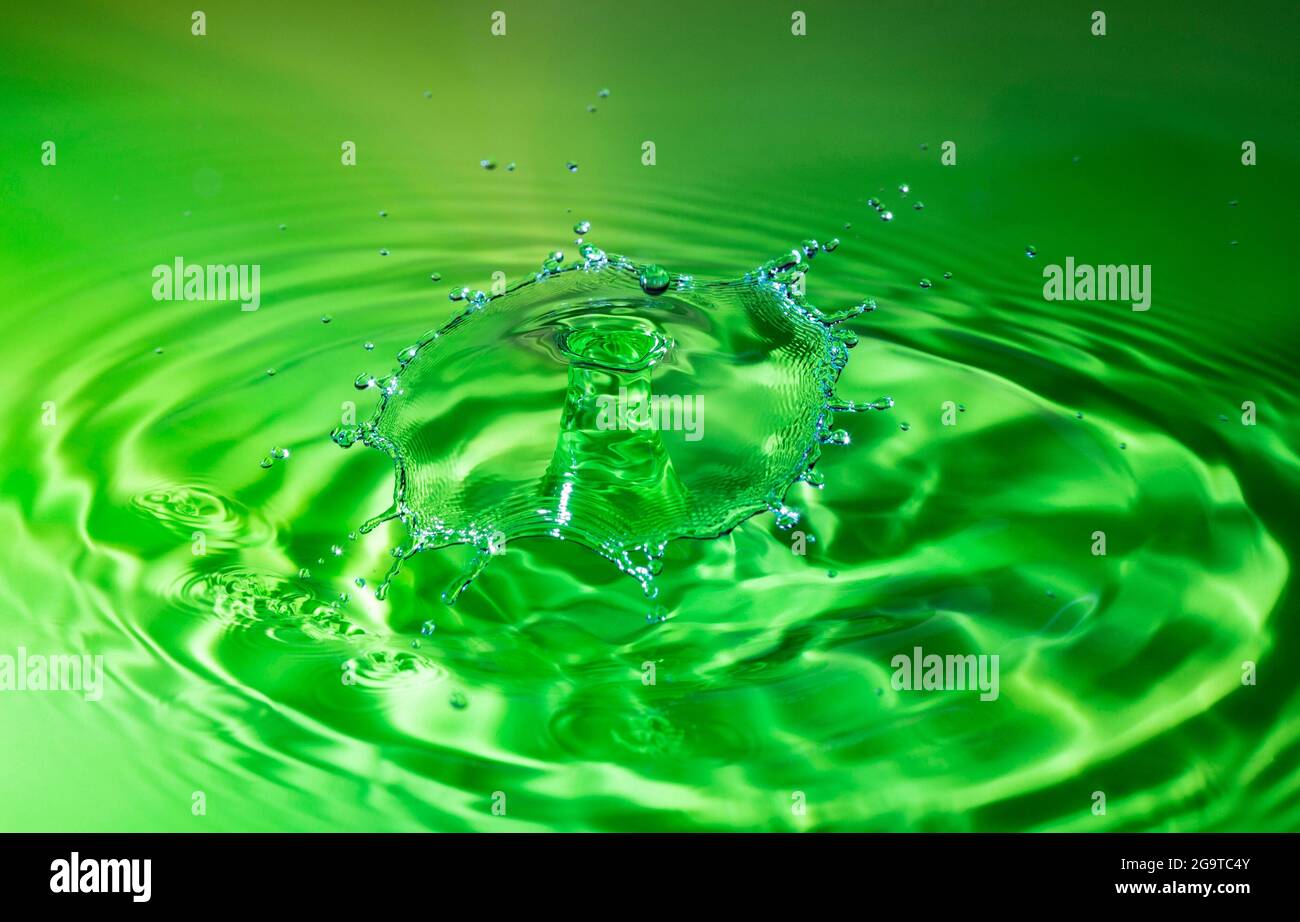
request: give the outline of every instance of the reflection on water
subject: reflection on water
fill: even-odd
[[[333,298],[334,324],[319,325],[313,289],[282,305],[254,330],[232,311],[220,336],[178,320],[165,333],[167,353],[76,368],[80,387],[114,395],[44,450],[70,470],[60,513],[82,526],[67,578],[104,590],[113,621],[94,611],[48,630],[97,633],[125,687],[106,706],[142,742],[159,729],[134,723],[150,700],[170,714],[164,725],[200,764],[234,759],[290,787],[327,775],[402,804],[367,826],[474,828],[492,819],[476,805],[493,790],[515,791],[520,828],[895,828],[1082,827],[1070,787],[1081,774],[1141,771],[1140,816],[1114,821],[1125,828],[1179,810],[1185,763],[1158,756],[1172,748],[1200,748],[1207,763],[1220,751],[1200,716],[1240,690],[1240,663],[1267,653],[1272,611],[1288,568],[1284,553],[1244,502],[1235,467],[1161,429],[1126,392],[1122,379],[1153,361],[1135,332],[1096,315],[1031,317],[1042,305],[986,295],[971,281],[935,283],[926,302],[881,299],[878,313],[849,322],[861,341],[839,384],[854,393],[894,392],[895,413],[845,418],[853,444],[823,469],[825,489],[798,483],[786,499],[803,513],[804,555],[770,515],[748,521],[717,540],[670,543],[660,602],[668,620],[647,624],[639,591],[598,559],[542,538],[516,540],[453,609],[437,598],[468,561],[453,548],[413,559],[384,603],[374,597],[400,532],[355,530],[390,488],[390,465],[379,455],[338,454],[320,434],[354,394],[338,371],[365,361],[367,341],[406,342],[433,302],[420,291],[378,316],[361,310],[392,281],[367,266]],[[1003,691],[995,704],[958,692],[916,696],[890,686],[890,657],[915,648],[1000,655]],[[468,387],[440,391],[445,416],[500,424],[509,415]],[[1035,390],[1031,382],[1083,377],[1069,407]],[[1098,342],[1142,360],[1080,367]],[[256,464],[265,444],[282,439],[293,454],[267,471]],[[119,344],[155,342],[160,330],[115,329]],[[1190,399],[1163,412],[1220,425]],[[803,818],[783,808],[797,789],[816,807]],[[1172,396],[1192,373],[1171,368],[1160,389]],[[330,370],[333,392],[303,368],[306,361]],[[944,425],[943,401],[961,402],[955,425]],[[1110,538],[1105,557],[1089,551],[1096,530]],[[958,266],[957,278],[978,278],[977,263]],[[553,433],[560,403],[543,420]],[[899,277],[916,274],[901,255]]]
[[[1201,297],[1196,267],[1164,223],[1150,236],[1190,283],[1156,267],[1152,308],[1042,299],[1042,265],[1068,255],[1056,215],[1039,201],[997,205],[988,189],[1061,188],[1092,161],[1043,164],[1009,147],[976,180],[946,178],[906,124],[873,140],[907,148],[909,176],[858,155],[849,182],[833,157],[795,183],[768,162],[807,156],[783,139],[725,162],[662,162],[654,179],[611,173],[615,150],[640,151],[643,126],[620,123],[621,92],[583,118],[615,139],[572,153],[525,138],[498,145],[505,169],[485,170],[459,147],[434,169],[425,162],[429,117],[421,108],[410,163],[328,177],[314,162],[339,128],[307,125],[300,159],[267,163],[269,139],[225,157],[146,156],[150,177],[97,173],[97,197],[77,197],[22,175],[33,228],[96,225],[94,247],[24,253],[0,285],[22,309],[7,315],[4,540],[0,647],[104,654],[109,687],[95,705],[56,695],[4,698],[0,731],[35,755],[14,765],[0,818],[6,828],[286,829],[1137,829],[1294,828],[1300,703],[1285,675],[1300,634],[1284,603],[1298,533],[1284,512],[1296,485],[1297,400],[1286,338],[1238,335],[1230,320],[1256,306]],[[411,556],[382,601],[376,595],[409,533],[399,521],[361,528],[393,499],[394,464],[379,451],[339,451],[326,433],[372,419],[381,388],[351,387],[456,313],[448,292],[533,277],[540,252],[580,218],[599,227],[603,244],[674,272],[637,271],[613,294],[630,302],[660,301],[655,392],[693,394],[691,381],[711,381],[703,439],[664,432],[647,467],[689,490],[703,471],[722,502],[666,546],[651,619],[644,590],[595,553],[520,527],[452,607],[440,595],[480,569],[465,545]],[[423,368],[421,424],[398,435],[440,466],[441,481],[412,483],[425,512],[513,503],[512,470],[542,490],[617,442],[565,438],[567,316],[500,333],[450,373]],[[801,517],[782,529],[755,486],[772,471],[736,461],[758,445],[792,482],[798,459],[765,440],[774,422],[816,426],[799,361],[829,344],[770,361],[781,332],[751,304],[683,297],[673,279],[734,279],[803,233],[842,242],[806,279],[810,304],[876,306],[835,326],[858,340],[834,393],[859,400],[892,395],[891,412],[835,415],[849,442],[816,466],[824,484],[796,482],[782,498]],[[149,267],[175,259],[261,265],[261,305],[149,300]],[[890,659],[914,650],[999,656],[1000,697],[895,690]],[[366,166],[404,147],[382,136],[359,147]],[[15,794],[45,784],[64,792],[38,807]],[[1176,194],[1161,187],[1145,209],[1179,214]],[[486,119],[463,133],[480,150],[492,133]],[[1245,399],[1262,407],[1259,426],[1240,424]],[[988,235],[988,208],[1015,229]],[[1258,685],[1242,685],[1243,663],[1260,664]],[[190,813],[193,792],[206,792],[207,816]],[[493,792],[508,795],[507,815],[492,814]],[[643,538],[677,537],[653,520]],[[1093,815],[1094,791],[1106,792],[1107,814]],[[1105,240],[1129,226],[1105,216]],[[411,107],[433,103],[408,86]]]

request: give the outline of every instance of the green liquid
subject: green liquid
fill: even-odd
[[[1293,3],[1191,14],[1185,4],[1150,0],[1089,35],[1088,9],[1054,4],[819,4],[795,38],[787,6],[659,2],[660,42],[610,4],[574,23],[572,6],[541,0],[509,9],[509,35],[491,36],[486,7],[451,5],[317,3],[303,10],[235,0],[208,12],[208,36],[191,36],[187,11],[32,3],[0,29],[0,306],[4,453],[0,458],[0,654],[102,654],[107,678],[100,701],[65,692],[0,692],[0,828],[16,830],[1300,830],[1300,634],[1292,562],[1300,553],[1300,394],[1291,282],[1300,168]],[[569,241],[557,275],[493,299],[411,359],[366,445],[341,452],[325,433],[374,421],[393,357],[447,319],[449,286],[534,278],[544,249],[585,220],[637,266],[590,271]],[[827,326],[743,276],[805,232],[843,241],[807,278],[807,304],[838,309],[869,295],[880,308]],[[1000,656],[1000,696],[895,690],[892,657],[925,652]],[[1045,266],[1150,263],[1152,304],[1043,300]],[[151,299],[153,266],[261,265],[261,305]],[[704,395],[702,439],[680,427],[601,427],[600,411],[624,389],[631,423],[650,399]],[[396,472],[407,470],[406,515],[358,530],[393,504]],[[848,445],[822,444],[814,412],[823,405]],[[840,331],[859,338],[843,368],[825,369]],[[845,400],[893,397],[891,412],[845,412]],[[1258,166],[1240,164],[1245,139],[1259,143]],[[405,564],[378,600],[398,546]],[[44,140],[58,143],[57,166],[41,165]],[[770,491],[799,521],[768,514]],[[340,163],[341,142],[356,142],[356,166]]]
[[[571,541],[596,551],[636,578],[651,599],[658,593],[651,583],[668,542],[681,538],[714,539],[760,511],[772,510],[786,529],[799,518],[783,501],[793,483],[814,477],[822,445],[846,442],[846,434],[834,428],[834,409],[848,413],[860,407],[835,395],[835,384],[857,337],[837,324],[857,311],[829,317],[796,293],[821,245],[812,241],[737,280],[707,283],[635,264],[584,243],[581,262],[564,267],[552,256],[537,275],[494,298],[470,291],[463,313],[398,356],[402,366],[382,381],[380,406],[372,420],[334,432],[335,441],[347,447],[358,439],[391,455],[397,468],[393,504],[389,512],[366,523],[366,531],[391,518],[402,519],[411,540],[397,555],[402,560],[423,549],[466,543],[479,551],[446,599],[452,602],[472,577],[516,539],[545,537]]]

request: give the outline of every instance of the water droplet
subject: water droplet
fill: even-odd
[[[163,350],[161,347],[157,347],[154,351],[155,354],[159,355],[163,354]]]
[[[388,217],[388,212],[385,210],[378,211],[379,217],[384,218]]]
[[[366,579],[359,577],[354,580],[354,584],[359,588],[364,588],[366,584]]]
[[[320,319],[321,324],[328,324],[332,322],[332,317],[329,315],[323,315]]]
[[[496,167],[496,163],[490,159],[483,159],[479,162],[481,167],[486,170],[494,170]]]
[[[378,253],[382,256],[389,256],[389,250],[385,248],[381,248]]]
[[[1075,416],[1076,418],[1081,420],[1084,418],[1084,414],[1081,412],[1076,412]]]
[[[372,388],[376,386],[376,380],[374,376],[367,373],[363,373],[354,380],[354,387],[358,390],[364,390]]]
[[[588,104],[585,110],[589,113],[595,113],[597,110],[594,105]]]
[[[841,242],[839,238],[837,237],[822,245],[822,251],[828,253],[833,252],[839,247]]]
[[[434,282],[438,282],[442,280],[442,276],[439,272],[434,272],[430,274],[430,280]]]
[[[426,99],[431,99],[433,95],[432,90],[427,90],[423,92]]]
[[[506,167],[507,171],[512,172],[516,171],[516,163],[512,161]]]
[[[910,186],[905,183],[899,185],[898,190],[901,195],[906,196],[910,190]]]
[[[298,577],[303,579],[307,579],[311,577],[311,573],[309,569],[305,567],[299,569],[298,573]]]
[[[373,351],[375,347],[374,343],[369,341],[363,344],[363,349],[366,351]]]
[[[900,430],[905,431],[910,431],[910,423],[904,422],[899,425]]]
[[[610,90],[607,88],[602,88],[597,93],[598,97],[603,98],[607,98],[610,94]]]
[[[914,210],[919,211],[924,209],[924,204],[918,200],[913,206]]]
[[[277,228],[281,231],[285,231],[287,228],[285,224],[281,223]]]
[[[944,272],[943,274],[943,278],[946,279],[951,279],[953,276],[951,272]]]
[[[836,578],[839,572],[833,569],[826,570],[828,578]]]
[[[463,710],[468,707],[468,699],[462,692],[456,691],[450,696],[449,703],[454,709]]]
[[[267,376],[275,376],[276,372],[275,368],[269,368],[265,370]]]
[[[343,549],[338,545],[336,544],[331,546],[330,551],[333,556],[337,557],[341,557],[343,553]]]
[[[923,278],[919,281],[919,286],[923,289],[928,289],[932,287],[932,283],[929,279]]]
[[[1032,258],[1036,257],[1037,253],[1036,247],[1032,245],[1027,245],[1025,249],[1025,254],[1028,258]]]
[[[645,267],[639,277],[640,286],[645,293],[652,296],[657,296],[664,293],[671,283],[671,278],[668,272],[660,266],[652,264]]]
[[[882,221],[888,222],[892,221],[894,216],[892,211],[886,210],[881,213],[881,217]]]
[[[1124,442],[1120,442],[1119,445],[1120,450],[1126,450],[1127,446],[1128,445]]]
[[[259,463],[260,467],[264,469],[268,469],[272,467],[273,463],[272,459],[268,456],[262,459]]]
[[[436,623],[432,620],[426,620],[421,626],[421,634],[425,636],[432,636],[436,629]]]
[[[569,172],[573,173],[577,172],[579,167],[577,163],[572,161],[566,162],[566,168]]]
[[[590,232],[591,225],[589,221],[583,220],[576,223],[573,227],[574,234],[585,235]]]

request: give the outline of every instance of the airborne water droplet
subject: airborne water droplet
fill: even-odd
[[[645,267],[640,274],[639,281],[642,290],[653,297],[663,294],[670,285],[671,278],[668,272],[661,267],[652,264]]]

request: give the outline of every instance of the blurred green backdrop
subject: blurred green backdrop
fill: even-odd
[[[1286,266],[1294,263],[1298,154],[1296,4],[1154,3],[494,2],[205,4],[206,35],[191,34],[193,3],[9,5],[0,39],[0,308],[5,452],[0,460],[0,651],[104,655],[107,682],[102,701],[69,692],[0,692],[0,828],[20,830],[1101,830],[1300,829],[1300,647],[1289,565],[1297,550],[1297,331]],[[843,420],[855,442],[824,459],[825,491],[796,486],[788,497],[817,541],[802,558],[765,515],[716,540],[672,547],[663,580],[669,621],[647,625],[636,584],[576,547],[521,541],[450,610],[437,597],[465,557],[452,550],[417,557],[382,604],[370,593],[400,532],[349,537],[390,498],[392,469],[377,452],[341,451],[327,439],[347,401],[372,406],[350,383],[450,316],[448,289],[529,275],[581,217],[603,248],[701,276],[734,277],[810,235],[844,241],[809,278],[809,299],[827,308],[876,299],[840,389],[862,400],[892,394],[895,410]],[[894,691],[889,660],[915,647],[1001,656],[1000,698]],[[1042,267],[1065,261],[1151,265],[1153,306],[1043,300]],[[261,305],[153,300],[151,270],[174,261],[261,265]],[[955,427],[940,422],[945,400],[965,407]],[[266,470],[257,463],[275,445],[292,455]],[[1106,35],[1091,34],[1093,6],[1105,6]],[[1107,556],[1091,554],[1093,531],[1107,531]],[[1258,166],[1241,165],[1245,140],[1257,144]]]

